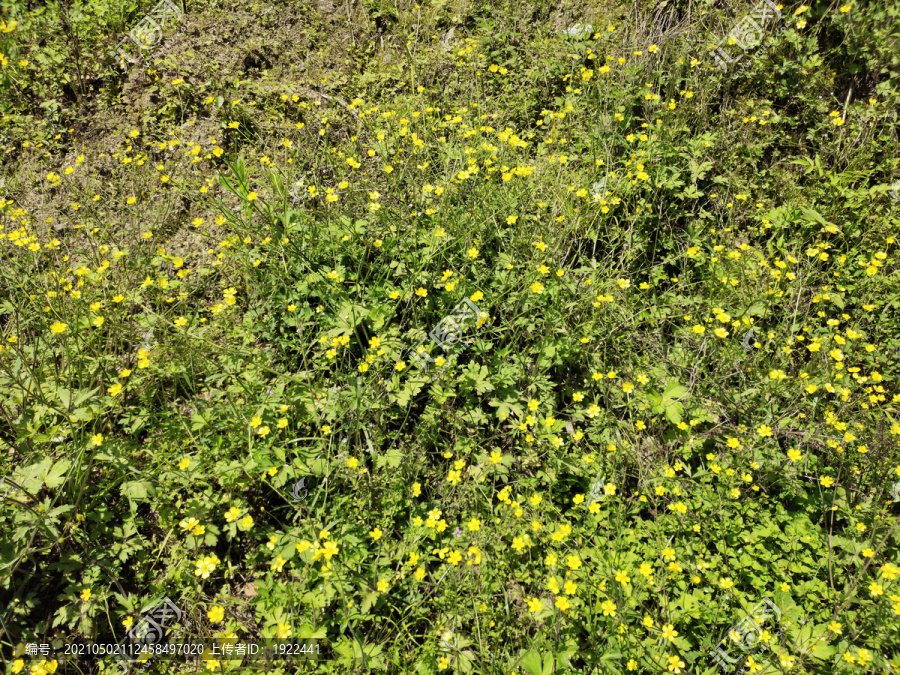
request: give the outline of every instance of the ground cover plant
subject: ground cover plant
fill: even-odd
[[[152,6],[111,1],[37,3],[3,0],[0,27],[0,279],[0,436],[7,457],[0,472],[0,641],[6,673],[119,673],[114,659],[86,655],[59,659],[67,643],[119,644],[165,599],[179,609],[173,634],[220,638],[321,640],[322,660],[149,659],[144,672],[649,673],[888,673],[899,667],[900,337],[897,7],[864,2],[782,5],[765,47],[722,71],[710,50],[756,5],[670,2],[621,6],[506,2],[190,3],[137,63],[121,64],[112,49]]]

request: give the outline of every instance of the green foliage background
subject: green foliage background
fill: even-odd
[[[1,638],[6,672],[112,672],[110,660],[84,659],[63,664],[22,653],[26,643],[113,642],[163,596],[173,599],[200,635],[323,638],[331,658],[298,664],[302,672],[607,673],[717,672],[711,653],[720,642],[746,673],[878,673],[900,666],[897,507],[900,475],[898,364],[898,8],[887,3],[784,5],[764,47],[728,72],[717,71],[709,51],[753,6],[673,0],[627,6],[509,2],[192,2],[140,65],[122,70],[111,50],[153,7],[137,2],[2,2],[0,6],[0,227],[0,434],[5,452],[0,536]],[[753,650],[741,649],[728,634],[766,598],[778,607]],[[445,351],[427,335],[467,298],[480,308]],[[196,672],[200,665],[156,661],[150,672]],[[434,365],[424,371],[409,354],[421,340]],[[251,666],[223,661],[208,669],[247,673]],[[298,666],[275,662],[260,671],[292,674]],[[300,478],[309,492],[298,502],[290,496]]]

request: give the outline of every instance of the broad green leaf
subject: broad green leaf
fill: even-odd
[[[46,475],[44,478],[44,482],[47,487],[53,489],[65,482],[64,474],[66,473],[71,465],[71,461],[67,459],[61,459],[55,463],[50,471]]]
[[[529,675],[543,675],[541,654],[536,650],[533,649],[523,654],[519,662],[519,666]]]

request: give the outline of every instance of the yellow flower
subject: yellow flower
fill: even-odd
[[[222,621],[224,617],[224,608],[219,606],[214,606],[208,611],[207,615],[209,619],[212,623],[217,623]]]
[[[103,435],[98,433],[91,438],[91,440],[94,446],[101,446],[102,444],[104,439]]]
[[[383,533],[380,529],[376,527],[375,529],[369,532],[369,535],[376,541],[381,538]]]
[[[255,192],[252,191],[248,193],[247,197],[248,201],[255,201],[259,195]]]
[[[468,250],[467,253],[470,258],[477,258],[479,254],[479,250],[478,249],[473,247]]]
[[[802,455],[799,450],[795,448],[791,448],[788,452],[788,457],[792,462],[796,462],[802,459]]]
[[[730,577],[726,577],[720,581],[720,585],[723,589],[727,590],[735,585]]]
[[[53,323],[50,327],[52,333],[56,334],[60,334],[66,331],[67,327],[67,324],[58,321]]]
[[[820,476],[820,481],[821,485],[827,488],[828,488],[832,487],[833,483],[834,482],[832,478],[828,476],[822,476],[821,478]]]
[[[183,519],[179,524],[179,526],[186,531],[190,531],[194,529],[200,523],[196,517],[189,517],[191,518]]]
[[[91,593],[90,589],[85,588],[87,589],[83,589],[80,595],[82,601],[86,602],[90,599],[91,595]]]
[[[715,335],[720,338],[724,338],[728,337],[729,333],[725,329],[721,328],[717,328],[713,331]]]
[[[191,463],[191,459],[189,457],[185,457],[180,460],[178,464],[178,468],[181,470],[186,470],[190,464]]]
[[[287,624],[279,623],[277,628],[276,635],[278,639],[286,639],[292,636],[292,628]]]
[[[353,469],[357,467],[359,462],[358,463],[358,459],[351,457],[352,458],[348,458],[347,463],[349,468]]]

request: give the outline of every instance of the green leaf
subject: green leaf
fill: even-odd
[[[520,659],[519,666],[529,675],[543,675],[542,660],[539,652],[533,649],[525,653]]]
[[[673,400],[680,398],[686,394],[688,390],[687,388],[681,385],[675,379],[668,381],[666,388],[663,393],[663,398]]]
[[[397,448],[389,450],[388,453],[379,457],[376,463],[377,468],[383,468],[386,464],[393,468],[397,468],[400,464],[404,454]]]
[[[122,484],[121,490],[122,494],[133,501],[146,499],[149,495],[156,496],[156,491],[154,487],[151,483],[143,481],[131,481]]]
[[[411,380],[396,396],[396,404],[401,407],[407,406],[411,398],[420,392],[422,388],[421,381]]]
[[[296,637],[300,639],[325,639],[327,638],[325,626],[320,625],[318,628],[314,628],[311,624],[303,624],[296,630]]]
[[[758,302],[751,305],[745,312],[747,315],[759,317],[764,316],[765,312],[764,304]]]
[[[194,431],[201,429],[209,423],[203,416],[198,413],[194,413],[192,417],[192,425],[191,430]]]
[[[40,462],[18,470],[13,475],[14,479],[18,483],[27,491],[33,494],[40,490],[43,484],[44,477],[49,473],[53,459],[46,458]]]
[[[834,224],[825,220],[822,215],[813,209],[802,208],[801,210],[803,215],[806,220],[820,224],[824,226],[825,225]]]
[[[66,473],[71,465],[70,459],[61,459],[55,463],[50,471],[46,475],[44,478],[44,482],[47,487],[53,489],[65,482],[64,474]]]
[[[365,597],[361,603],[360,608],[360,614],[367,615],[369,611],[381,593],[377,592],[371,592]]]
[[[673,402],[666,407],[665,412],[665,416],[669,422],[676,425],[682,422],[683,405],[679,402]]]

